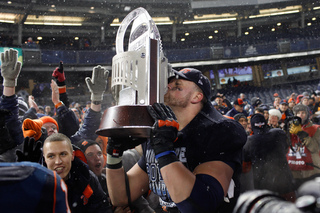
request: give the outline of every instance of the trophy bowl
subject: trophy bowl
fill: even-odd
[[[149,138],[154,121],[148,112],[146,105],[121,105],[119,106],[114,106],[109,108],[104,111],[100,124],[99,128],[96,132],[96,134],[107,137],[124,137],[145,138]]]

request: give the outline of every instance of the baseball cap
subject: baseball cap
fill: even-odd
[[[255,114],[251,117],[250,122],[251,120],[251,127],[253,131],[254,134],[261,134],[265,131],[267,124],[267,123],[263,115],[259,113],[256,114]]]
[[[287,105],[288,105],[288,102],[284,99],[280,101],[280,105],[284,104]]]
[[[267,105],[264,104],[259,106],[264,110],[268,110],[268,112],[270,107]]]
[[[243,100],[239,98],[237,99],[233,102],[233,104],[241,106],[244,106]]]
[[[211,87],[210,82],[208,78],[202,74],[202,72],[196,69],[192,68],[185,68],[179,71],[173,70],[174,73],[176,78],[184,79],[190,81],[194,82],[202,91],[205,97],[209,100],[209,99],[211,95]],[[170,76],[168,80],[170,81],[174,76]]]
[[[258,97],[254,97],[251,99],[251,103],[253,107],[255,107],[261,104],[262,102],[260,98]]]

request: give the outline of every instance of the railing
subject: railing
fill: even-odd
[[[197,61],[201,61],[217,59],[225,59],[238,58],[252,56],[257,56],[275,54],[293,52],[297,52],[320,49],[320,38],[316,38],[312,39],[301,39],[282,41],[269,42],[256,44],[231,46],[213,46],[182,49],[164,49],[164,52],[170,63],[176,62]],[[56,50],[34,49],[23,49],[24,59],[24,65],[59,63],[61,60],[69,64],[87,65],[94,64],[102,64],[111,65],[113,56],[115,55],[115,51],[111,50]]]

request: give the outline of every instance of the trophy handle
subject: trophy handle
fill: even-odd
[[[128,51],[134,51],[138,50],[142,47],[146,47],[146,38],[149,38],[157,40],[161,42],[160,34],[156,25],[149,14],[144,8],[141,7],[136,9],[131,12],[124,18],[119,27],[117,32],[116,43],[116,54],[124,53],[124,39],[125,33],[131,22],[133,22],[130,34],[128,49]],[[162,52],[162,47],[160,51]]]

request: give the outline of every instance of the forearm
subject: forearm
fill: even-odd
[[[128,199],[126,187],[127,185],[125,179],[125,175],[123,166],[119,169],[111,169],[107,168],[106,171],[108,191],[113,204],[113,205],[118,206],[124,206],[128,205]],[[146,172],[140,168],[140,167],[137,163],[126,173],[128,178],[128,185],[130,188],[130,198],[131,202],[133,202],[144,194],[148,192],[149,188],[148,182],[149,184],[148,176]]]
[[[106,168],[107,185],[108,191],[111,201],[114,206],[123,206],[127,205],[128,201],[128,199],[126,193],[125,175],[123,167],[119,169],[112,169]]]
[[[172,199],[175,203],[181,202],[189,197],[193,188],[195,181],[196,178],[194,174],[190,171],[180,162],[174,162],[172,163],[167,165],[163,167],[162,167],[160,171],[166,186]]]
[[[91,103],[91,107],[90,107],[93,111],[98,112],[102,111],[101,110],[101,104],[96,105],[96,104]]]
[[[15,87],[8,87],[4,86],[3,91],[3,95],[7,96],[7,97],[11,96],[15,94]]]

